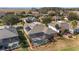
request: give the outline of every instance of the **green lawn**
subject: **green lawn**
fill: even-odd
[[[60,51],[79,51],[79,47],[68,47],[70,48],[65,48]]]

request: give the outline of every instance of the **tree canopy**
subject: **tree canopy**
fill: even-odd
[[[32,11],[30,10],[28,10],[27,14],[32,14]]]
[[[48,15],[51,16],[57,15],[56,14],[56,12],[54,11],[48,11]]]
[[[78,21],[74,20],[72,22],[71,20],[71,25],[73,29],[77,27],[77,22]]]
[[[11,15],[5,15],[2,19],[4,24],[8,25],[12,25],[16,24],[19,20],[19,18],[15,15],[11,14],[13,15],[9,14]]]
[[[70,21],[74,20],[78,20],[78,15],[76,13],[70,12],[69,15],[69,19]]]
[[[44,23],[47,27],[47,24],[51,22],[51,20],[52,22],[51,17],[47,16],[48,17],[43,17],[42,19],[42,23]]]

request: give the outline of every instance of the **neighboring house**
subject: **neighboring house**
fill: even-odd
[[[58,33],[59,33],[59,29],[56,29],[55,25],[57,24],[54,22],[50,23],[48,25],[49,29],[50,28]]]
[[[57,21],[61,20],[61,17],[59,16],[53,16],[52,19],[53,21]]]
[[[77,26],[74,30],[72,27],[73,26],[69,25],[71,24],[64,21],[57,21],[57,23],[59,26],[61,31],[68,30],[71,34],[78,33],[79,33],[79,21],[77,21]]]
[[[69,20],[67,16],[64,16],[64,20],[67,21]]]
[[[53,22],[49,24],[48,23],[48,27],[52,29],[58,33],[60,33],[61,30],[63,32],[65,30],[69,30],[69,24],[63,21],[56,21],[58,22]],[[59,26],[56,26],[57,25]],[[60,28],[57,28],[58,27]]]
[[[78,33],[79,35],[79,21],[77,21],[77,28],[75,29],[75,33]]]
[[[64,29],[69,30],[69,24],[66,22],[62,21],[58,21],[57,24],[59,25],[60,29],[66,30]]]
[[[38,20],[34,17],[25,17],[27,18],[22,18],[22,19],[25,23],[28,22],[26,23],[36,22]]]
[[[79,33],[79,21],[77,21],[77,27],[75,29],[71,27],[73,26],[69,25],[71,24],[64,21],[57,21],[57,23],[59,26],[61,31],[68,30],[71,34],[78,33]]]
[[[9,50],[14,49],[18,47],[19,47],[19,41],[18,34],[15,28],[11,27],[12,28],[6,28],[0,29],[0,50]]]
[[[54,36],[58,35],[56,34],[58,33],[53,30],[47,27],[43,24],[36,24],[28,33],[34,46],[38,46],[44,44],[45,44],[52,39],[53,41],[54,37]]]
[[[74,30],[74,34],[79,34],[79,28],[78,28]]]

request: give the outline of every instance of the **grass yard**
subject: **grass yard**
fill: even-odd
[[[65,48],[60,51],[79,51],[79,47],[68,47],[70,48]]]
[[[48,44],[44,45],[43,45],[39,47],[34,48],[32,51],[79,51],[79,35],[77,35],[77,39],[71,38],[73,39],[68,39],[60,37],[62,38],[59,39],[58,38],[56,42],[52,42]],[[28,50],[30,50],[29,48]]]

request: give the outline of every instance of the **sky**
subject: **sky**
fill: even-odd
[[[79,7],[79,0],[0,0],[0,7]]]

